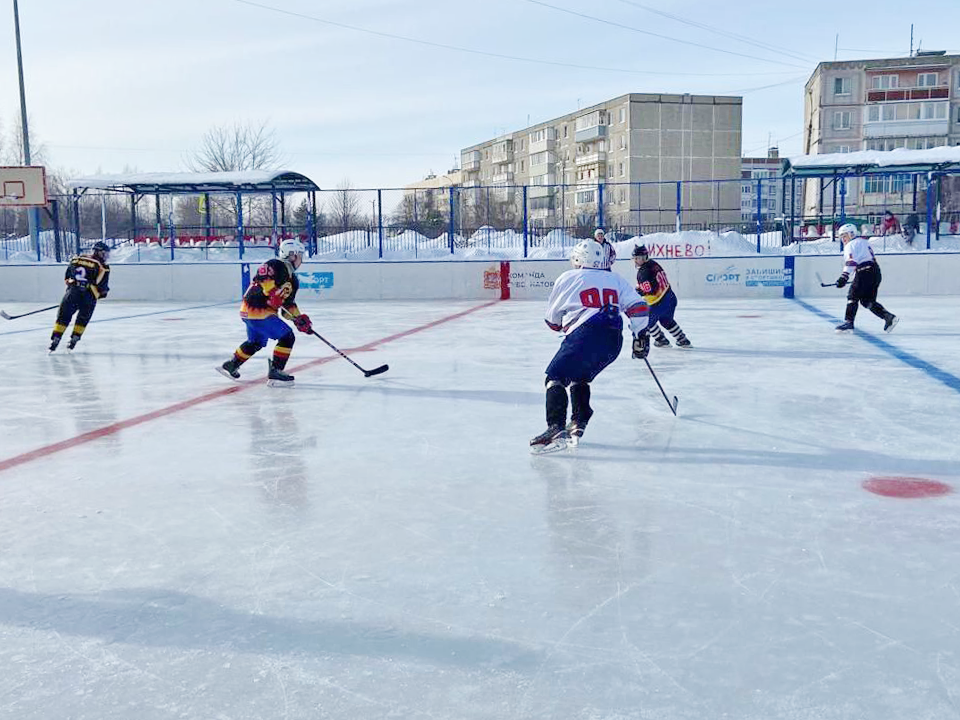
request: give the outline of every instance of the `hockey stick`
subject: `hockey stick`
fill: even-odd
[[[322,341],[342,357],[363,373],[365,377],[370,377],[381,374],[389,370],[389,366],[385,364],[370,370],[366,370],[335,346],[314,330],[311,329],[311,333]]]
[[[817,279],[820,283],[821,287],[837,287],[837,282],[831,283],[824,283],[822,278],[818,272],[815,273]]]
[[[7,320],[13,320],[27,316],[48,311],[59,307],[59,304],[29,312],[16,315],[10,315],[4,311],[0,310],[0,317],[1,317]]]
[[[668,397],[647,358],[643,358],[649,370],[660,390],[664,398],[667,402],[674,416],[677,416],[678,398],[674,395],[672,402]]]

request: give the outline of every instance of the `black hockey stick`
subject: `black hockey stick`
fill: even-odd
[[[674,395],[672,402],[669,398],[654,371],[647,358],[643,358],[649,370],[660,390],[664,398],[667,402],[674,416],[677,416],[678,398]]]
[[[837,287],[837,282],[831,283],[824,283],[822,278],[818,271],[815,275],[820,283],[821,287]]]
[[[1,317],[7,320],[13,320],[27,316],[48,311],[59,307],[59,304],[17,315],[10,315],[4,311],[0,310],[0,317]]]
[[[370,370],[366,370],[335,346],[314,330],[311,329],[310,333],[317,337],[342,357],[363,373],[365,377],[370,377],[381,374],[389,370],[389,366],[385,364]]]

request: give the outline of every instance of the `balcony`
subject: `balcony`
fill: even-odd
[[[577,167],[589,165],[596,165],[606,163],[606,152],[602,151],[596,152],[582,155],[575,157],[575,163]]]
[[[576,130],[575,135],[575,141],[579,143],[582,142],[589,142],[607,137],[607,125],[596,125]]]
[[[491,184],[496,185],[509,185],[513,183],[514,178],[514,174],[512,172],[500,173],[502,174],[493,175],[491,179]]]
[[[945,86],[904,88],[894,88],[883,90],[867,90],[867,102],[884,102],[914,100],[947,99],[949,95],[949,87]]]
[[[897,120],[864,122],[863,127],[863,134],[864,138],[895,136],[899,137],[944,136],[948,135],[950,117],[939,119],[931,119]]]
[[[527,194],[528,198],[548,197],[557,191],[557,187],[553,186],[536,185],[532,185],[527,187]]]
[[[547,137],[547,138],[537,141],[530,140],[528,145],[529,149],[529,154],[532,155],[541,152],[554,150],[556,146],[556,141],[555,137]]]
[[[466,172],[478,170],[480,168],[481,156],[480,151],[471,151],[462,155],[461,160],[461,169]]]

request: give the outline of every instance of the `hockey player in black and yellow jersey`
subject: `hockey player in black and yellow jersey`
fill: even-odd
[[[677,298],[669,283],[665,271],[657,262],[649,258],[649,252],[644,244],[634,248],[632,255],[637,269],[637,290],[648,302],[650,310],[650,334],[654,340],[654,345],[658,347],[670,346],[670,342],[663,331],[665,329],[673,335],[678,348],[690,349],[692,345],[674,318],[677,305]]]
[[[270,259],[260,267],[244,295],[240,313],[247,329],[247,340],[238,347],[232,358],[217,368],[218,372],[233,379],[240,379],[239,367],[265,346],[270,339],[278,340],[269,364],[268,384],[275,386],[288,386],[293,384],[294,377],[284,372],[295,341],[293,330],[277,315],[280,310],[289,317],[300,332],[309,333],[313,330],[310,318],[298,309],[295,299],[300,283],[294,271],[302,264],[305,248],[299,240],[285,240],[280,245],[277,259]]]
[[[107,263],[110,249],[104,242],[96,242],[90,254],[74,256],[70,261],[65,274],[67,289],[60,305],[49,348],[50,352],[55,352],[75,313],[76,319],[68,345],[68,349],[72,350],[79,341],[94,312],[98,299],[106,298],[109,288],[108,284],[110,269]]]

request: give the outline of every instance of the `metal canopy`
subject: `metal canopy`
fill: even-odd
[[[311,180],[302,174],[290,171],[252,171],[185,173],[141,173],[91,176],[67,180],[66,187],[83,191],[93,189],[135,194],[179,194],[309,192],[321,189]]]
[[[940,147],[921,150],[898,149],[890,151],[860,151],[856,152],[806,155],[783,159],[782,176],[811,177],[821,177],[839,175],[867,175],[901,173],[953,173],[960,172],[960,146],[954,147]]]

